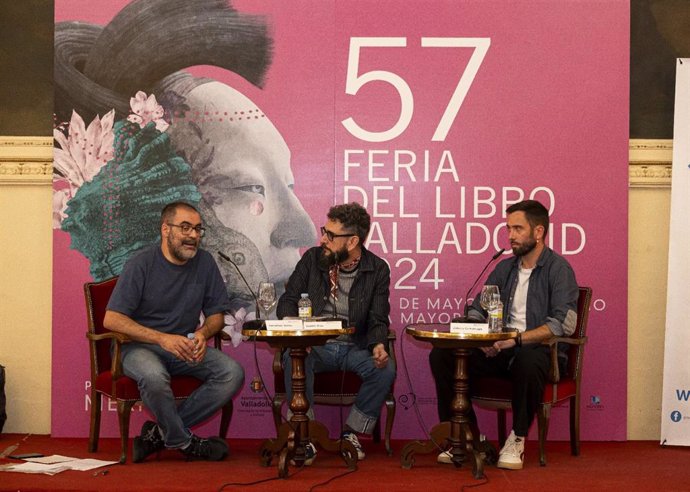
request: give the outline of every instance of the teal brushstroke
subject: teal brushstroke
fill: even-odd
[[[91,182],[83,184],[68,203],[62,229],[71,235],[71,248],[81,252],[90,262],[90,271],[94,281],[100,281],[120,273],[126,261],[134,251],[158,241],[160,237],[160,212],[166,204],[175,201],[184,201],[197,206],[201,199],[201,195],[191,178],[191,169],[188,163],[172,150],[168,134],[159,132],[152,122],[142,129],[136,124],[124,120],[114,123],[114,158],[103,167]]]

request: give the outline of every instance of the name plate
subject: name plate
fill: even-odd
[[[298,331],[303,329],[303,323],[301,319],[289,319],[275,320],[271,319],[269,320],[265,320],[265,325],[267,330],[284,331]]]
[[[467,334],[489,334],[489,329],[487,322],[481,323],[467,323],[451,322],[450,327],[450,333]]]
[[[341,320],[304,320],[303,324],[305,330],[331,330],[342,329],[343,325]]]

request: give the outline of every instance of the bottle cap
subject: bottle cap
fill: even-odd
[[[301,297],[304,298],[308,297],[308,293],[301,293]]]

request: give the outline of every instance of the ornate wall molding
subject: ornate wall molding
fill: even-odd
[[[673,140],[649,139],[634,139],[629,141],[629,187],[634,188],[665,187],[671,187],[673,143]]]
[[[53,155],[53,137],[0,136],[0,185],[52,185]]]
[[[20,137],[0,136],[0,185],[25,184],[52,184],[53,150],[53,137]],[[629,184],[630,188],[641,187],[670,187],[671,183],[672,161],[672,140],[635,139],[629,141]]]

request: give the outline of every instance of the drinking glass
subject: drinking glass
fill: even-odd
[[[258,297],[258,302],[260,311],[264,313],[264,319],[268,319],[269,314],[272,310],[277,302],[275,288],[274,284],[269,282],[261,282],[259,286]]]
[[[492,305],[494,295],[500,295],[498,285],[484,285],[481,292],[480,299],[480,305],[485,311],[489,311],[489,310]]]

